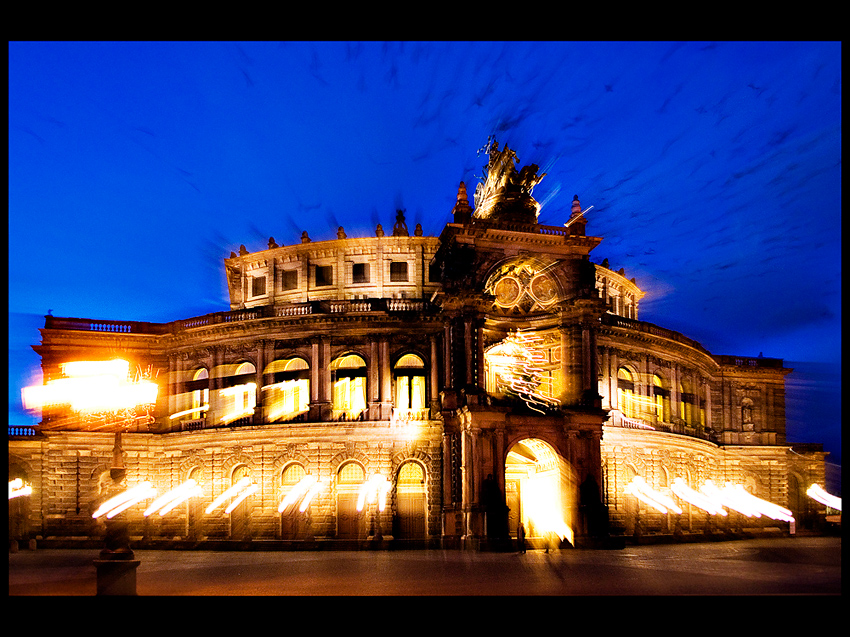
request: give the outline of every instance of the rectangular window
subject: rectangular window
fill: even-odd
[[[354,263],[352,266],[352,283],[369,283],[369,271],[368,264],[364,263]]]
[[[390,267],[390,278],[391,282],[408,282],[408,266],[407,262],[391,262]]]
[[[332,266],[316,266],[315,271],[315,284],[317,287],[326,286],[331,286],[333,283],[333,270]]]
[[[429,282],[433,283],[440,282],[441,278],[441,267],[437,264],[429,264]]]
[[[266,279],[263,275],[263,277],[252,277],[252,296],[260,296],[266,294]]]
[[[297,289],[298,281],[298,276],[297,270],[284,270],[282,273],[282,290],[292,290]]]

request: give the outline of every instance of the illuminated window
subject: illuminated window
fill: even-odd
[[[425,386],[425,363],[420,357],[413,354],[406,354],[399,359],[394,368],[395,392],[395,409],[404,411],[408,410],[412,411],[424,409],[426,405]]]
[[[287,421],[308,411],[310,398],[310,372],[308,363],[303,358],[292,358],[283,360],[276,360],[269,364],[264,371],[264,378],[271,382],[263,387],[267,422]]]
[[[347,462],[339,469],[338,476],[338,483],[352,485],[361,485],[365,480],[365,472],[362,466],[356,462]]]
[[[302,465],[298,463],[292,463],[286,467],[281,476],[281,485],[284,491],[286,492],[301,481],[301,479],[305,477],[306,471]]]
[[[256,371],[254,365],[248,361],[235,366],[233,373],[221,379],[224,387],[217,392],[218,396],[217,419],[222,423],[227,424],[236,420],[253,414],[256,403]]]
[[[698,417],[698,407],[696,397],[692,391],[692,387],[688,381],[684,380],[679,384],[680,392],[679,415],[682,420],[689,425],[695,425]]]
[[[333,270],[332,266],[315,266],[315,285],[318,287],[333,285]]]
[[[408,282],[408,266],[407,262],[391,262],[390,267],[390,278],[391,282]]]
[[[659,421],[670,422],[670,393],[669,389],[665,388],[663,379],[656,373],[653,377],[654,407],[656,416]]]
[[[352,266],[352,283],[369,283],[369,265],[366,263],[354,263]]]
[[[358,418],[366,407],[366,365],[364,359],[354,354],[350,354],[339,357],[332,362],[331,369],[333,392],[333,405],[334,417],[350,419]]]
[[[261,277],[252,277],[252,296],[260,296],[266,294],[266,280],[265,275]]]
[[[633,418],[637,418],[637,403],[635,397],[633,376],[628,369],[622,367],[618,369],[618,405],[620,410],[626,417]]]
[[[298,285],[298,274],[297,270],[283,270],[281,278],[282,286],[282,290],[286,291],[291,290],[297,289]]]
[[[203,417],[204,413],[209,408],[209,374],[206,368],[201,368],[194,373],[190,386],[191,390],[192,401],[190,418],[196,419]]]

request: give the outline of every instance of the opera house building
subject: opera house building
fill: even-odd
[[[806,494],[811,484],[825,484],[822,445],[786,442],[785,378],[791,372],[781,359],[714,354],[686,335],[640,320],[641,288],[623,267],[590,260],[602,238],[590,234],[577,196],[563,226],[540,225],[532,190],[542,177],[535,165],[518,168],[514,152],[491,143],[485,180],[470,194],[461,182],[451,222],[435,237],[407,227],[402,210],[371,236],[347,236],[343,227],[333,240],[313,241],[305,230],[298,243],[235,251],[222,261],[230,298],[229,310],[165,323],[46,316],[38,346],[44,384],[22,390],[25,406],[41,413],[38,425],[9,431],[9,475],[31,491],[10,501],[10,535],[20,541],[93,541],[103,537],[108,518],[122,516],[135,546],[210,547],[218,546],[341,547],[499,548],[523,534],[529,543],[580,547],[663,538],[684,540],[760,531],[786,533],[819,524],[827,507]]]

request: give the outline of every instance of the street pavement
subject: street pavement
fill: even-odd
[[[138,596],[520,596],[841,595],[841,537],[786,537],[691,544],[631,546],[618,550],[571,549],[548,552],[534,550],[523,553],[497,553],[445,550],[377,551],[134,551],[140,563],[136,575],[136,591]],[[93,596],[97,594],[96,551],[79,549],[22,549],[9,555],[9,596]]]

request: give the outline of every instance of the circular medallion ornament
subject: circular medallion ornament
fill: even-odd
[[[529,288],[531,294],[536,301],[541,304],[547,304],[555,300],[557,293],[557,289],[554,281],[546,275],[538,275],[532,279]]]
[[[509,307],[515,304],[519,298],[522,291],[522,287],[519,282],[514,278],[509,276],[501,279],[496,283],[494,290],[495,302],[502,307]]]

